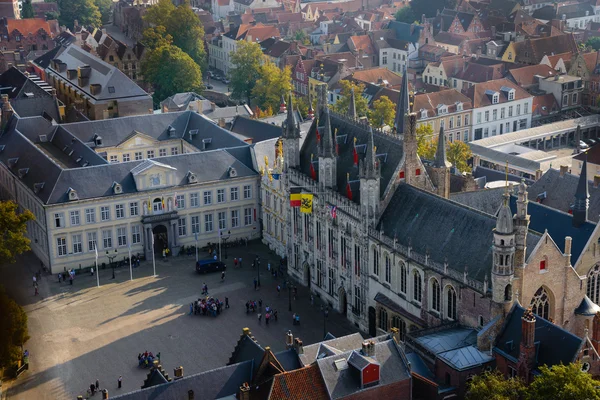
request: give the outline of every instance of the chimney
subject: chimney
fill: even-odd
[[[364,356],[370,357],[374,356],[375,343],[371,340],[367,340],[369,341],[363,341],[362,344],[362,352]]]
[[[174,378],[175,380],[183,378],[184,374],[183,376],[184,371],[182,366],[180,366],[174,369]]]
[[[223,118],[219,118],[218,123],[218,125],[222,128],[224,128],[226,124],[225,119]]]
[[[153,114],[153,109],[151,108],[148,109],[148,114]]]
[[[7,94],[2,94],[1,98],[2,100],[2,105],[1,116],[0,121],[1,121],[0,125],[1,129],[5,129],[4,128],[9,121],[13,114],[13,110],[11,105]]]
[[[531,308],[527,308],[524,312],[522,318],[521,340],[518,364],[524,367],[519,369],[519,375],[526,383],[530,383],[530,372],[534,369],[536,357],[535,336],[535,327],[536,319]]]
[[[482,47],[480,46],[478,46],[476,50],[476,59],[479,59],[482,53]]]
[[[54,99],[56,99],[57,95],[57,92],[55,88],[52,88],[51,90],[51,94]]]
[[[234,23],[230,23],[229,26],[229,30],[231,31],[235,29],[235,27]]]
[[[213,102],[210,103],[211,109],[211,111],[215,111],[216,109],[216,104]]]
[[[240,390],[239,396],[239,400],[249,400],[250,398],[250,388],[248,383],[246,382],[240,387],[239,392]]]
[[[600,184],[600,175],[594,175],[593,186],[594,188],[598,188],[598,187]]]
[[[600,312],[598,312],[594,317],[592,323],[592,343],[596,351],[600,351]]]
[[[566,257],[566,265],[567,267],[571,266],[571,254],[572,242],[572,238],[568,236],[566,237],[565,238],[565,249],[564,253]]]
[[[289,331],[286,334],[286,348],[289,349],[293,347],[294,345],[294,338],[292,333],[291,330],[287,330]]]
[[[303,342],[299,338],[295,338],[294,341],[294,346],[293,346],[297,354],[299,355],[303,354]]]
[[[564,176],[568,171],[568,166],[564,165],[561,165],[560,168],[560,177],[564,177]]]

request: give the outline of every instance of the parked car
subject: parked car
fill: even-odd
[[[230,80],[226,78],[224,78],[222,82],[225,84],[229,84],[230,82]]]
[[[212,86],[214,85],[208,84],[206,85],[206,89],[211,90],[215,87]]]
[[[211,71],[209,71],[208,74],[211,78],[214,78],[214,73]]]
[[[211,272],[226,271],[226,265],[222,262],[217,260],[211,259],[206,259],[204,260],[200,260],[196,262],[196,271],[199,273],[206,273]]]
[[[580,140],[579,143],[579,148],[584,149],[585,149],[589,148],[588,143],[587,145],[584,141]]]

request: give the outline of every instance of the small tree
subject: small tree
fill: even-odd
[[[396,21],[407,23],[413,23],[416,19],[416,18],[410,6],[407,6],[402,8],[396,12],[395,17]]]
[[[539,369],[541,373],[539,376],[535,377],[527,392],[526,400],[538,400],[551,399],[555,400],[590,399],[600,399],[600,393],[597,388],[600,386],[600,381],[594,380],[590,374],[582,371],[580,362],[566,365],[556,365],[550,368],[542,365]]]
[[[395,115],[395,106],[393,102],[386,96],[381,96],[379,99],[373,102],[373,109],[369,113],[369,119],[371,124],[376,127],[380,128],[384,125],[393,126]]]
[[[21,213],[17,213],[17,204],[11,201],[2,201],[0,204],[0,232],[3,232],[0,236],[0,262],[16,262],[16,256],[30,250],[30,240],[25,236],[27,228],[27,222],[35,219],[34,215],[27,209]]]
[[[418,126],[416,130],[417,142],[417,153],[419,156],[429,160],[433,159],[435,153],[437,141],[433,138],[433,130],[431,126],[427,124],[423,124]]]
[[[0,318],[0,368],[13,366],[17,361],[21,359],[22,353],[22,347],[29,338],[27,326],[27,316],[22,307],[6,294],[4,288],[0,286],[0,314],[3,318]]]
[[[173,44],[181,49],[186,53],[199,65],[201,69],[206,69],[206,54],[204,46],[204,29],[200,20],[194,12],[189,4],[189,0],[185,0],[185,2],[174,9],[169,15],[166,21],[165,25],[167,33],[173,37]]]
[[[332,108],[336,112],[347,115],[349,107],[352,89],[354,89],[355,105],[357,115],[360,117],[366,116],[368,111],[368,101],[361,95],[366,87],[362,84],[358,84],[352,81],[344,79],[339,82],[342,87],[341,92],[341,98],[336,101]]]
[[[271,110],[279,109],[281,96],[286,96],[290,92],[292,87],[291,82],[291,68],[287,65],[284,70],[279,69],[275,64],[269,61],[265,61],[259,68],[259,78],[256,82],[255,86],[252,91],[254,103],[264,110],[272,109]]]
[[[154,90],[153,98],[156,104],[174,94],[184,92],[198,92],[202,90],[203,85],[200,67],[196,64],[192,58],[176,46],[162,46],[150,52],[145,60],[142,64],[142,72],[145,81],[153,86]]]
[[[111,0],[94,0],[94,2],[98,9],[101,15],[102,24],[107,24],[110,22],[112,14],[113,8],[113,1]]]
[[[465,398],[467,400],[520,400],[523,396],[525,392],[525,387],[522,381],[518,378],[508,379],[498,371],[494,371],[475,376],[469,384]]]
[[[593,37],[589,39],[585,42],[585,45],[588,46],[592,47],[592,49],[596,51],[600,50],[600,37],[596,36],[598,37]]]
[[[232,68],[229,72],[229,76],[231,81],[229,86],[232,90],[232,97],[240,99],[245,98],[250,105],[252,92],[257,81],[260,77],[260,67],[264,59],[264,56],[258,43],[245,41],[238,41],[237,48],[231,55]]]
[[[100,27],[102,23],[101,20],[101,14],[98,8],[94,2],[94,0],[57,0],[60,12],[59,21],[60,25],[64,25],[70,28],[73,28],[75,19],[82,26],[87,26]]]
[[[459,171],[463,172],[467,172],[471,170],[471,168],[468,164],[468,160],[472,157],[472,152],[470,146],[466,143],[458,140],[451,143],[449,143],[447,151],[447,158],[449,162],[456,167]]]
[[[170,15],[175,10],[175,6],[171,0],[159,0],[158,3],[148,8],[146,12],[143,17],[144,21],[153,26],[166,26]]]
[[[22,5],[21,16],[22,19],[33,18],[35,17],[35,13],[32,4],[31,0],[25,0]]]

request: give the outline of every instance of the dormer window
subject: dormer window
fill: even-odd
[[[428,117],[427,112],[427,110],[423,109],[421,109],[421,118],[426,118]]]
[[[69,201],[79,200],[78,199],[78,195],[76,191],[74,189],[70,188],[67,191]]]
[[[498,104],[499,100],[499,95],[500,94],[497,93],[493,94],[492,99],[492,104]]]
[[[515,92],[514,90],[510,90],[508,93],[508,100],[510,101],[514,100],[514,96]]]
[[[114,182],[113,185],[113,193],[116,194],[122,194],[123,191],[122,188],[121,184]]]
[[[463,111],[463,104],[459,102],[457,103],[456,104],[456,110],[459,111]]]
[[[230,166],[228,170],[229,177],[233,178],[236,177],[237,177],[237,172],[235,168]]]
[[[438,114],[443,115],[441,114],[446,114],[448,112],[447,107],[448,106],[443,105],[439,105],[438,108]]]
[[[193,183],[197,183],[198,181],[196,174],[191,172],[188,172],[188,183],[192,184]]]

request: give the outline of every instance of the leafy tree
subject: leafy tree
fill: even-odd
[[[171,0],[160,0],[157,4],[149,8],[143,19],[155,29],[152,36],[161,35],[169,41],[189,55],[196,63],[200,65],[201,70],[206,69],[206,55],[203,41],[205,33],[200,20],[192,10],[188,0],[176,7],[172,4]],[[156,43],[159,38],[155,38],[152,42]],[[156,47],[162,47],[157,44]],[[170,39],[166,36],[169,35]]]
[[[113,1],[111,0],[94,0],[94,2],[98,9],[101,15],[101,19],[103,24],[107,24],[110,22],[112,14],[113,8]]]
[[[237,45],[237,50],[231,53],[231,62],[233,67],[229,72],[231,82],[229,86],[232,90],[232,96],[239,99],[246,98],[249,105],[252,92],[257,81],[260,77],[260,67],[265,58],[258,43],[243,41],[239,41]]]
[[[4,201],[0,203],[0,232],[3,232],[0,236],[0,262],[8,261],[9,262],[15,262],[16,256],[21,254],[26,251],[30,250],[30,240],[25,236],[27,228],[27,222],[35,219],[34,215],[27,209],[21,213],[17,213],[17,204],[11,201]]]
[[[22,307],[18,304],[6,294],[4,288],[0,286],[0,314],[3,318],[0,318],[0,368],[13,366],[17,361],[21,359],[22,353],[22,347],[29,338],[27,326],[27,316]]]
[[[415,15],[410,6],[407,6],[400,9],[396,12],[395,17],[396,21],[407,23],[412,23],[417,19]]]
[[[585,45],[588,46],[592,47],[592,49],[596,51],[600,50],[600,37],[592,37],[585,42]]]
[[[101,15],[99,10],[93,0],[58,0],[58,6],[60,11],[59,24],[67,26],[69,28],[73,28],[75,19],[80,25],[84,26],[101,27]]]
[[[435,153],[436,147],[436,141],[433,137],[433,130],[431,126],[427,124],[423,124],[418,126],[416,130],[417,142],[417,154],[422,157],[426,159],[433,159]]]
[[[416,20],[421,21],[421,17],[423,14],[428,18],[436,16],[437,10],[441,11],[445,8],[454,9],[456,2],[455,0],[415,0],[410,2],[410,8],[414,17],[413,21]]]
[[[49,11],[51,12],[46,12],[45,15],[46,20],[50,21],[51,20],[58,20],[60,15],[60,13],[56,11]]]
[[[534,379],[527,392],[526,400],[541,400],[545,399],[562,400],[575,400],[600,399],[600,392],[595,388],[600,386],[600,381],[594,380],[590,374],[581,371],[581,364],[576,363],[565,365],[556,365],[550,368],[542,365],[539,369],[541,374]]]
[[[166,26],[171,13],[175,10],[175,6],[171,0],[159,0],[158,3],[148,8],[146,12],[143,17],[144,21],[154,26]]]
[[[22,19],[33,18],[35,17],[35,13],[32,4],[31,0],[25,0],[22,5],[21,16]]]
[[[464,173],[470,171],[471,169],[467,162],[472,156],[472,152],[468,144],[461,141],[457,140],[453,142],[448,144],[447,153],[447,158],[449,162],[453,165],[460,171]]]
[[[294,106],[298,109],[302,117],[305,118],[308,116],[309,103],[309,99],[308,96],[300,96],[298,97],[294,97],[293,102]],[[313,110],[317,109],[316,108],[316,99],[312,99]]]
[[[366,87],[362,84],[357,84],[349,80],[341,80],[339,82],[342,87],[341,92],[341,96],[332,107],[335,112],[342,114],[347,114],[349,107],[352,88],[354,90],[355,104],[356,112],[359,117],[366,116],[368,111],[368,101],[361,95]]]
[[[373,109],[369,113],[369,119],[371,124],[376,127],[380,128],[384,125],[393,126],[395,115],[395,104],[386,96],[381,96],[379,99],[373,102]]]
[[[279,69],[273,62],[267,60],[259,67],[259,77],[252,91],[254,103],[263,109],[268,110],[269,108],[272,110],[279,109],[281,96],[286,96],[292,90],[291,79],[291,68],[287,65],[284,70]]]
[[[149,50],[153,50],[160,47],[168,46],[172,45],[173,41],[172,36],[167,33],[165,26],[157,26],[155,27],[147,28],[143,33],[142,43]]]
[[[302,43],[304,45],[310,45],[310,41],[308,36],[304,30],[297,30],[292,36],[293,39],[298,41]]]
[[[498,371],[494,371],[475,376],[470,383],[465,398],[467,400],[520,400],[523,396],[525,392],[525,386],[519,378],[508,379]]]
[[[202,76],[200,68],[189,55],[176,46],[162,46],[151,51],[142,65],[142,73],[146,82],[150,83],[154,89],[153,97],[156,104],[174,94],[184,92],[194,91],[198,92],[202,90]]]

